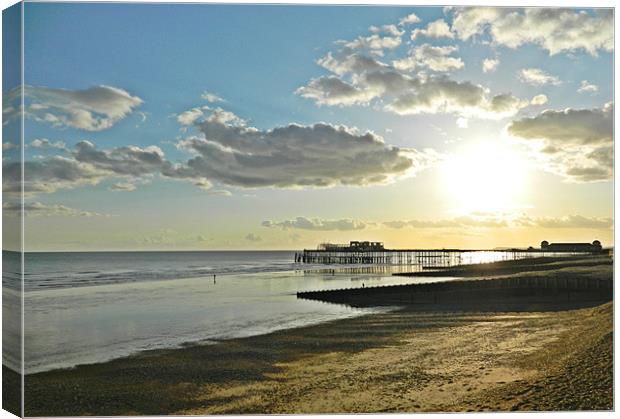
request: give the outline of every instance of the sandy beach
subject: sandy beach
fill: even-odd
[[[273,413],[395,412],[546,410],[608,410],[613,408],[612,361],[613,306],[610,302],[599,306],[574,310],[500,312],[444,311],[421,312],[403,309],[246,338],[223,341],[217,344],[147,352],[108,362],[26,376],[26,416],[82,415]],[[590,259],[579,266],[562,267],[562,275],[586,274],[596,278],[612,278],[611,258],[599,258],[596,264]],[[535,275],[531,268],[521,274],[516,267],[511,275]]]

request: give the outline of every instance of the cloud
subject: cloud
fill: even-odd
[[[482,63],[482,69],[484,73],[490,73],[495,71],[500,63],[501,62],[497,59],[484,59]]]
[[[369,57],[357,52],[347,51],[335,54],[329,51],[324,57],[317,60],[317,64],[337,75],[343,75],[347,73],[355,73],[357,74],[389,68],[387,65],[373,58]]]
[[[10,142],[7,141],[7,142],[2,143],[2,149],[3,151],[7,151],[13,149],[19,148],[19,144],[14,143]]]
[[[529,84],[538,86],[543,85],[549,84],[554,85],[558,85],[562,83],[557,77],[550,74],[540,69],[534,68],[528,68],[526,69],[522,69],[519,73],[519,79],[523,82]]]
[[[23,186],[25,194],[44,193],[52,193],[59,189],[67,189],[89,184],[97,184],[106,174],[87,164],[80,163],[71,158],[56,156],[38,161],[24,161],[24,179]],[[3,165],[3,192],[17,194],[21,193],[21,180],[22,170],[20,162],[12,162]]]
[[[555,229],[556,228],[572,228],[595,229],[611,229],[613,226],[613,218],[587,217],[579,215],[569,215],[562,217],[533,217],[523,216],[518,218],[514,221],[516,225],[524,227],[535,227]]]
[[[355,87],[348,83],[341,80],[337,77],[333,76],[324,76],[319,78],[313,79],[305,86],[298,88],[295,93],[305,98],[314,100],[319,105],[342,105],[365,104],[377,96],[377,92],[365,89],[365,90]]]
[[[168,228],[161,228],[153,233],[144,237],[140,240],[138,240],[139,243],[144,244],[172,245],[174,245],[177,240],[178,236],[178,232],[176,230]]]
[[[252,233],[247,234],[245,237],[246,240],[254,243],[262,241],[262,238]]]
[[[94,143],[84,140],[76,144],[73,149],[65,149],[67,156],[55,156],[24,162],[25,176],[23,184],[25,194],[52,193],[62,189],[71,189],[87,185],[96,185],[107,178],[116,181],[108,189],[115,191],[134,191],[137,183],[144,183],[154,176],[190,182],[213,195],[230,196],[231,192],[223,188],[213,188],[213,184],[251,188],[266,187],[300,188],[305,187],[326,187],[338,185],[353,185],[358,186],[387,183],[403,177],[411,176],[436,162],[441,157],[431,150],[419,151],[409,148],[402,149],[386,144],[383,138],[371,132],[362,133],[353,128],[322,123],[306,126],[291,124],[266,131],[247,126],[247,122],[231,112],[216,107],[193,122],[202,135],[188,137],[177,144],[178,150],[192,154],[187,160],[177,163],[170,162],[158,146],[141,147],[132,145],[100,150]],[[3,192],[18,195],[22,190],[22,169],[19,161],[3,164]],[[48,146],[51,142],[40,139],[33,144],[37,147]]]
[[[454,34],[451,30],[449,25],[442,19],[438,19],[438,20],[431,22],[427,25],[426,29],[421,29],[417,28],[412,31],[411,35],[411,39],[414,40],[421,36],[429,38],[454,38]]]
[[[402,221],[398,220],[394,221],[383,222],[382,225],[389,228],[398,229],[408,228],[423,229],[451,229],[474,228],[545,228],[554,229],[558,228],[609,229],[613,227],[613,218],[586,217],[579,215],[571,215],[559,217],[534,217],[524,214],[486,213],[473,213],[471,214],[452,218],[431,220],[412,220]]]
[[[399,220],[393,221],[388,221],[381,224],[387,227],[397,229],[407,228],[426,229],[430,228],[434,229],[445,228],[463,228],[467,227],[482,228],[501,228],[509,226],[506,220],[498,217],[484,217],[468,215],[449,219],[427,220],[411,220],[403,221]]]
[[[53,142],[47,139],[43,138],[37,138],[39,139],[35,139],[30,143],[30,147],[37,148],[53,148],[61,150],[67,150],[66,144],[62,141],[57,141]]]
[[[393,102],[387,105],[388,109],[395,113],[402,115],[428,113],[432,114],[441,113],[450,113],[461,117],[473,118],[499,119],[514,115],[521,109],[528,105],[527,101],[521,100],[509,94],[504,94],[489,96],[488,91],[481,86],[470,82],[458,82],[444,77],[428,78],[424,83],[420,83],[418,88],[409,93],[405,93],[396,98]]]
[[[403,18],[399,21],[399,25],[403,26],[406,25],[415,24],[420,22],[421,21],[419,17],[414,13],[411,13]]]
[[[117,191],[130,192],[136,190],[136,185],[132,183],[128,182],[121,182],[111,185],[109,189],[113,191]]]
[[[370,32],[378,34],[386,34],[392,36],[399,37],[403,35],[404,31],[399,29],[396,25],[392,24],[387,24],[389,25],[376,26],[372,25],[369,29]]]
[[[115,148],[108,150],[100,150],[92,143],[88,141],[81,141],[74,147],[73,156],[77,162],[91,166],[97,170],[105,173],[123,176],[128,176],[137,177],[154,174],[159,172],[170,165],[166,160],[163,152],[158,146],[148,146],[143,148],[136,146],[124,146]]]
[[[54,156],[40,160],[24,161],[24,190],[25,194],[52,193],[60,189],[70,189],[86,185],[94,185],[106,178],[124,178],[134,181],[139,178],[152,176],[160,173],[170,177],[183,178],[185,173],[165,159],[163,151],[157,146],[140,147],[134,146],[126,146],[103,150],[97,149],[95,145],[88,141],[81,141],[71,150],[67,150],[70,156]],[[19,193],[21,189],[21,166],[19,162],[13,162],[3,165],[3,191],[10,193]],[[118,190],[122,187],[118,184],[111,189]],[[126,186],[123,190],[128,190]]]
[[[416,69],[426,68],[438,72],[446,72],[460,69],[464,67],[464,63],[461,58],[450,56],[459,50],[457,46],[445,46],[441,47],[428,44],[424,44],[413,48],[409,51],[409,56],[393,62],[394,68],[404,71],[410,71]]]
[[[292,124],[267,130],[261,130],[234,122],[223,122],[215,118],[210,117],[196,124],[203,136],[187,138],[179,143],[179,148],[196,155],[177,171],[188,177],[202,178],[232,186],[249,187],[324,187],[338,185],[366,185],[390,182],[396,178],[411,175],[433,163],[439,157],[431,151],[422,152],[412,149],[401,149],[385,144],[383,138],[371,132],[361,133],[352,128],[321,123],[308,126]]]
[[[539,95],[534,96],[531,101],[530,100],[531,105],[535,105],[538,106],[546,104],[548,101],[548,100],[547,96],[543,94],[539,94]]]
[[[232,196],[232,194],[230,191],[222,189],[209,189],[207,193],[211,195],[220,196],[226,196],[224,197]]]
[[[26,105],[25,110],[25,116],[40,122],[50,124],[55,127],[62,128],[69,127],[89,131],[100,131],[110,128],[128,115],[143,102],[139,97],[133,96],[123,89],[110,86],[101,85],[83,90],[75,90],[28,86],[24,87]],[[10,92],[8,101],[19,100],[19,95],[14,92]]]
[[[53,204],[49,205],[38,202],[24,202],[23,212],[26,217],[49,217],[53,216],[70,217],[89,217],[102,216],[107,217],[107,215],[94,212],[75,209],[59,204]],[[9,216],[17,216],[22,214],[22,210],[21,203],[17,202],[5,202],[2,207],[3,213]]]
[[[559,142],[564,145],[576,144],[583,145],[607,143],[611,142],[613,123],[613,104],[608,104],[602,108],[586,109],[577,109],[569,108],[562,110],[547,110],[534,117],[514,121],[507,127],[510,134],[526,139],[542,139]]]
[[[290,220],[278,221],[264,220],[261,225],[267,228],[278,228],[284,230],[337,231],[357,231],[369,228],[410,229],[440,229],[448,231],[478,230],[504,228],[537,228],[558,229],[563,228],[582,229],[593,229],[604,230],[613,228],[613,218],[589,217],[578,215],[572,215],[557,217],[535,217],[522,213],[475,212],[468,214],[451,218],[398,220],[386,221],[377,223],[351,219],[327,220],[319,218],[296,217]]]
[[[582,109],[547,110],[534,117],[524,118],[511,122],[507,127],[507,133],[527,145],[545,170],[561,175],[567,180],[577,182],[605,181],[613,178],[613,104],[609,103],[602,108]]]
[[[370,30],[374,34],[367,36],[358,36],[354,41],[338,41],[346,48],[353,50],[362,50],[369,51],[372,55],[383,56],[384,54],[384,50],[393,50],[400,46],[402,42],[402,36],[404,32],[397,29],[396,25],[386,25],[379,28],[371,25]]]
[[[262,222],[262,226],[270,228],[280,228],[284,230],[293,229],[311,230],[320,231],[347,231],[362,230],[366,228],[368,224],[361,221],[349,219],[331,220],[327,220],[316,218],[311,219],[304,217],[296,217],[295,219],[276,222],[268,220]]]
[[[534,44],[548,51],[550,55],[566,52],[584,51],[595,56],[600,51],[613,52],[613,9],[599,9],[591,11],[563,8],[504,8],[482,7],[460,7],[454,9],[452,24],[452,29],[461,40],[468,40],[474,37],[488,35],[493,43],[514,49],[525,44]]]
[[[577,91],[580,93],[594,93],[598,92],[599,88],[598,86],[591,83],[586,80],[582,80],[580,86]]]
[[[205,116],[201,108],[196,107],[192,109],[185,111],[177,115],[177,122],[182,125],[186,125],[190,126],[197,120],[203,116]]]
[[[216,94],[206,91],[205,91],[201,94],[201,98],[205,100],[210,103],[225,102],[225,100]]]
[[[467,81],[456,81],[438,73],[446,73],[464,68],[464,61],[456,55],[458,47],[454,45],[442,46],[434,46],[427,43],[411,47],[405,56],[400,56],[395,52],[391,64],[387,64],[359,49],[352,48],[348,43],[338,41],[341,48],[334,52],[329,52],[316,62],[331,73],[312,79],[295,91],[296,95],[312,100],[319,106],[366,106],[374,104],[385,111],[402,115],[426,113],[437,114],[451,114],[463,118],[499,119],[513,116],[521,109],[529,105],[529,101],[519,99],[507,93],[493,95],[490,90],[480,85]],[[371,30],[385,32],[389,26],[393,32],[399,30],[392,25],[387,25],[381,28],[371,27]]]

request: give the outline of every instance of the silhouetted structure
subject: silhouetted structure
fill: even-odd
[[[355,252],[380,251],[384,250],[384,246],[382,242],[358,241],[350,241],[349,245],[341,244],[323,243],[319,245],[318,250],[331,251],[348,251]]]
[[[484,249],[386,249],[382,242],[358,241],[352,241],[348,244],[321,243],[316,249],[305,249],[301,252],[296,252],[294,258],[295,263],[324,264],[369,264],[392,265],[421,265],[425,267],[448,267],[464,264],[471,264],[512,260],[543,256],[568,256],[603,253],[601,243],[597,239],[592,243],[551,243],[543,241],[540,248],[506,248]]]
[[[595,240],[591,243],[550,243],[547,241],[541,241],[541,250],[548,252],[601,252],[602,248],[601,241]]]

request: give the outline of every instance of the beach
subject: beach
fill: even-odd
[[[401,309],[243,338],[228,339],[211,345],[194,345],[181,348],[149,351],[107,362],[26,375],[26,416],[83,415],[272,413],[403,412],[513,410],[612,410],[612,361],[613,305],[609,302],[595,307],[536,311],[526,308],[510,312],[428,311]],[[608,258],[600,258],[596,265],[589,258],[583,265],[561,268],[564,276],[578,273],[611,280],[613,270]],[[514,276],[535,274],[530,269],[523,273],[513,272]]]

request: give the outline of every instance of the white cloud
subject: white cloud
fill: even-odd
[[[183,112],[177,115],[177,121],[182,125],[193,125],[195,121],[204,116],[204,114],[201,108],[196,107],[189,110]]]
[[[311,80],[305,85],[298,88],[295,93],[300,96],[312,100],[319,106],[364,106],[373,105],[386,111],[402,115],[427,113],[432,114],[452,114],[460,118],[500,119],[515,115],[519,110],[529,105],[529,101],[520,99],[507,93],[493,95],[490,90],[480,85],[467,81],[456,81],[438,74],[458,70],[464,67],[464,61],[456,55],[458,49],[457,45],[435,46],[427,43],[411,47],[406,56],[398,58],[398,54],[389,65],[361,51],[355,50],[339,41],[340,49],[335,52],[329,52],[317,61],[320,66],[332,73]],[[380,28],[370,28],[375,31],[387,31]]]
[[[519,78],[522,82],[537,86],[549,84],[554,85],[560,85],[561,81],[557,77],[546,72],[540,69],[534,68],[528,68],[522,69],[519,73]]]
[[[225,100],[216,94],[206,91],[205,91],[201,94],[201,98],[205,100],[210,103],[223,102],[225,102]]]
[[[417,28],[412,31],[411,36],[411,40],[416,40],[419,36],[423,36],[429,38],[447,38],[454,39],[454,34],[451,30],[449,25],[442,19],[438,19],[438,20],[431,22],[427,25],[426,29],[421,29]]]
[[[548,101],[548,100],[547,96],[543,94],[541,94],[534,96],[531,100],[531,105],[539,106],[542,105],[546,104]]]
[[[400,46],[402,41],[400,36],[382,36],[378,34],[374,34],[367,37],[359,37],[353,41],[348,42],[344,44],[347,47],[354,50],[358,49],[363,50],[368,50],[373,54],[380,56],[384,55],[384,50],[387,49],[391,50]]]
[[[454,229],[477,228],[538,228],[557,229],[564,228],[581,229],[579,228],[606,230],[613,227],[613,219],[609,218],[591,217],[587,217],[579,215],[572,215],[556,217],[535,217],[524,214],[498,213],[472,213],[467,215],[452,218],[429,220],[399,220],[383,222],[382,225],[389,228],[398,229],[406,228],[425,229]]]
[[[495,71],[500,63],[501,62],[497,59],[484,59],[482,63],[482,69],[484,73],[490,73]]]
[[[262,222],[262,226],[270,228],[280,228],[284,230],[293,229],[311,230],[320,231],[348,231],[361,230],[366,228],[368,224],[362,221],[349,219],[329,220],[317,218],[296,217],[295,219],[275,222],[270,220],[264,221]]]
[[[37,148],[53,148],[61,150],[67,150],[66,144],[62,141],[61,140],[53,142],[45,138],[36,138],[38,139],[34,139],[30,144],[30,147]]]
[[[447,72],[460,69],[464,67],[464,63],[460,57],[450,56],[458,51],[458,47],[454,46],[433,46],[429,44],[424,44],[413,48],[409,52],[409,56],[392,62],[395,69],[403,71],[411,71],[415,69],[426,68],[438,72]]]
[[[582,80],[580,86],[578,90],[579,93],[595,93],[599,90],[598,86],[591,83],[586,80]]]
[[[587,217],[579,215],[567,215],[569,216],[557,217],[536,217],[522,216],[514,220],[514,225],[525,227],[533,227],[554,229],[561,228],[573,228],[594,229],[605,230],[613,227],[613,218]]]
[[[528,8],[470,7],[460,7],[454,9],[452,29],[461,40],[468,40],[473,37],[487,34],[494,43],[511,48],[516,48],[524,44],[534,44],[548,51],[552,55],[564,52],[584,51],[592,55],[597,55],[599,51],[613,52],[613,9],[599,9],[591,11],[563,8],[546,8],[542,7]]]
[[[328,52],[325,56],[317,60],[317,64],[337,75],[343,75],[349,73],[361,74],[366,72],[380,70],[388,68],[387,65],[375,59],[356,52],[354,53],[339,53],[334,55],[332,52]]]
[[[379,27],[377,26],[371,26],[369,29],[370,32],[380,34],[386,34],[391,36],[398,37],[402,36],[405,32],[401,30],[395,25],[391,24],[389,25],[383,25]]]
[[[351,219],[343,219],[329,220],[318,218],[311,218],[300,216],[290,220],[278,221],[267,220],[262,222],[262,226],[269,228],[279,228],[283,230],[340,231],[355,231],[370,228],[409,229],[438,229],[455,230],[478,229],[517,228],[538,228],[559,229],[563,228],[608,230],[613,227],[613,218],[589,217],[578,215],[572,215],[556,217],[535,217],[520,213],[489,213],[475,212],[451,218],[427,219],[394,220],[377,223]]]
[[[608,181],[613,178],[613,104],[609,103],[602,108],[584,109],[547,110],[534,117],[517,120],[510,123],[507,127],[508,134],[521,141],[529,147],[533,155],[540,163],[543,169],[562,176],[568,181],[579,182]]]
[[[399,21],[399,25],[407,25],[419,23],[421,20],[415,13],[411,13],[403,18]]]
[[[109,128],[128,115],[143,102],[139,97],[130,95],[126,90],[104,85],[81,90],[58,89],[52,88],[28,86],[24,87],[26,106],[25,115],[39,122],[48,123],[55,127],[61,128],[68,127],[90,131],[101,131]],[[11,93],[10,98],[17,100],[18,96]]]

